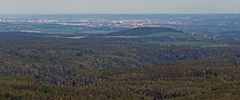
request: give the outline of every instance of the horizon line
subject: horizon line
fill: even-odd
[[[240,14],[240,12],[232,13],[223,13],[225,12],[221,13],[217,12],[218,13],[0,13],[0,15],[156,15],[167,14],[171,15],[172,14],[177,14],[182,15],[187,14],[191,15],[192,14],[197,14],[195,15],[199,14],[203,14],[201,15],[208,14]]]

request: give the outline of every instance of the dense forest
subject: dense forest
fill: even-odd
[[[130,30],[120,31],[124,34],[116,33],[116,32],[104,35],[92,36],[82,36],[32,33],[10,32],[0,33],[0,99],[24,100],[27,99],[58,99],[62,100],[74,99],[78,100],[85,99],[99,99],[103,100],[110,99],[130,100],[134,99],[160,100],[184,100],[188,99],[195,100],[240,100],[240,48],[238,36],[233,34],[226,38],[224,35],[218,34],[209,35],[185,33],[174,29],[162,28],[138,28]]]

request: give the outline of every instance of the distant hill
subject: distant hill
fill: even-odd
[[[168,32],[177,33],[183,33],[183,32],[172,28],[168,28],[154,27],[139,27],[141,28],[136,28],[127,30],[119,31],[120,32],[115,32],[107,34],[109,36],[143,36],[150,35],[158,33],[164,33]]]
[[[233,35],[240,36],[240,30],[236,30],[232,31],[227,31],[219,33],[219,34],[224,35]]]

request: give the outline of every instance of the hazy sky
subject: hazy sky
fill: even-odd
[[[69,13],[240,13],[240,0],[0,0],[0,13],[25,13],[38,14],[42,14],[46,13],[46,14]]]

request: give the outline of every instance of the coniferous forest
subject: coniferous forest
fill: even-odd
[[[134,28],[136,29],[125,30],[102,35],[80,36],[78,35],[29,33],[21,32],[0,32],[0,100],[99,100],[178,100],[240,100],[240,47],[239,40],[234,38],[240,38],[239,34],[232,34],[227,37],[222,34],[205,35],[199,34],[190,34],[175,29],[167,28]]]

